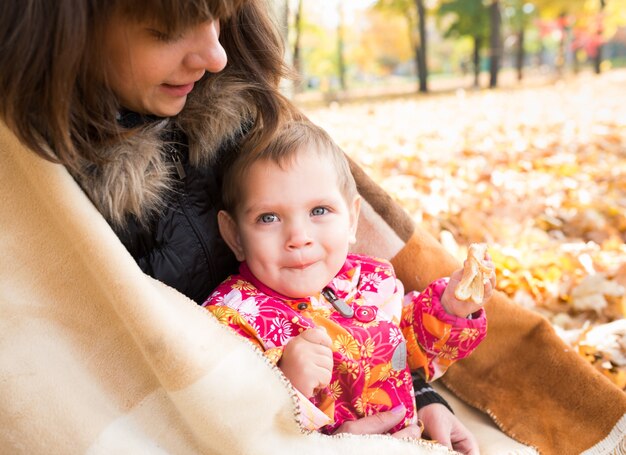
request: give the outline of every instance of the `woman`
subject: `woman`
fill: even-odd
[[[283,118],[300,116],[277,91],[278,82],[285,73],[282,63],[282,48],[260,1],[187,1],[61,0],[57,2],[10,0],[1,4],[0,107],[3,121],[22,143],[41,157],[63,165],[87,195],[144,272],[199,303],[234,268],[235,262],[217,234],[215,214],[219,204],[220,160],[242,147],[250,137],[261,143],[269,137]],[[122,376],[123,365],[140,364],[144,357],[168,394],[193,388],[194,380],[205,377],[185,363],[175,375],[161,364],[166,357],[173,365],[197,350],[197,343],[174,349],[184,336],[172,338],[170,344],[158,340],[159,330],[146,336],[131,307],[119,294],[132,295],[126,282],[135,271],[125,269],[125,281],[112,270],[109,302],[125,323],[115,328],[115,336],[123,337],[125,326],[133,336],[120,346],[140,345],[141,357],[117,362],[111,370]],[[443,404],[443,400],[417,380],[419,416],[429,437],[467,453],[476,453],[476,441]],[[395,415],[383,415],[352,422],[339,430],[356,433],[381,432],[396,425]],[[414,230],[398,208],[385,212],[400,239],[407,241]],[[372,207],[379,212],[384,195],[355,168],[355,173]],[[403,259],[413,249],[378,246],[381,252],[395,258],[404,274],[412,277],[411,262]],[[106,339],[84,344],[87,359],[112,356]],[[178,306],[169,326],[161,329],[168,333],[185,319],[188,306]],[[97,240],[86,245],[89,266],[105,249]],[[16,206],[13,211],[20,234],[31,217]],[[55,327],[72,339],[72,323],[55,319]],[[6,302],[22,302],[14,294],[19,285],[12,282]],[[423,276],[448,273],[453,260]],[[35,231],[52,238],[53,222]],[[85,419],[93,423],[103,414],[99,408]],[[439,246],[424,238],[425,248],[441,250]],[[21,440],[8,438],[7,445],[17,448]],[[212,339],[206,345],[216,349],[221,340]],[[34,273],[33,289],[43,281]],[[59,307],[67,299],[49,299]],[[203,371],[204,357],[193,367]],[[9,272],[13,275],[30,268],[25,266]],[[19,394],[9,402],[19,408]],[[174,399],[176,409],[190,409]],[[80,220],[66,219],[68,229]],[[26,373],[54,372],[32,368]],[[87,301],[78,314],[91,310]],[[15,175],[6,168],[6,182]],[[11,251],[17,262],[24,254]],[[96,282],[83,291],[95,292]],[[182,412],[184,422],[194,413]],[[21,430],[12,414],[13,428]],[[33,161],[32,175],[40,165]],[[139,302],[148,291],[142,288]],[[77,228],[81,240],[85,230]],[[8,374],[16,364],[8,363]],[[41,301],[40,311],[49,308]],[[184,335],[193,331],[185,326]]]

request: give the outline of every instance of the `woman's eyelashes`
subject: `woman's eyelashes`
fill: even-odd
[[[158,41],[166,43],[173,42],[182,37],[182,34],[178,34],[178,35],[162,31],[157,29],[150,28],[146,30],[152,37]]]

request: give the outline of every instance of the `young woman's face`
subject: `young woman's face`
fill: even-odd
[[[114,17],[107,26],[103,47],[106,75],[110,85],[123,107],[136,112],[166,117],[176,115],[183,109],[188,95],[196,82],[207,72],[219,72],[225,67],[227,60],[226,53],[218,40],[220,31],[219,21],[215,20],[203,22],[191,27],[178,36],[166,36],[159,27],[152,24],[135,22],[119,17]]]
[[[295,162],[283,169],[273,162],[258,161],[252,165],[246,174],[235,222],[225,223],[234,231],[231,236],[226,235],[224,239],[232,238],[235,245],[229,244],[240,260],[245,260],[254,276],[270,288],[286,296],[298,298],[317,294],[332,280],[344,264],[350,243],[354,241],[359,205],[358,197],[348,203],[340,190],[337,174],[332,161],[316,153],[300,151]]]

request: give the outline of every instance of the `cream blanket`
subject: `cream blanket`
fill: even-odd
[[[331,437],[303,432],[295,421],[297,410],[291,386],[257,351],[216,322],[209,313],[176,291],[143,274],[107,224],[63,167],[46,162],[23,148],[4,125],[0,127],[0,453],[49,454],[89,453],[254,454],[395,454],[448,453],[441,446],[396,440],[387,436],[353,436]],[[564,388],[573,380],[572,402],[562,400],[560,394],[545,406],[564,408],[579,424],[569,435],[553,433],[561,428],[558,422],[546,429],[551,439],[578,438],[578,432],[589,428],[592,435],[567,448],[614,447],[623,440],[626,400],[622,393],[576,360],[561,379]],[[489,365],[480,354],[474,362],[453,371],[448,385],[467,400],[486,411],[512,435],[519,436],[518,428],[510,426],[511,419],[530,420],[543,412],[524,401],[524,390],[513,390],[520,399],[509,412],[494,405],[489,392],[510,386],[499,382],[507,378],[506,370],[491,377],[483,369]],[[412,286],[409,260],[402,255],[413,255],[420,244],[413,233],[403,246],[390,233],[388,246],[381,244],[379,252],[394,252],[395,262]],[[515,382],[511,387],[527,386],[539,398],[549,397],[554,384],[530,370],[528,379]],[[524,421],[531,431],[521,432],[521,440],[548,453],[575,453],[553,452],[543,436],[534,438],[538,425]],[[363,223],[362,238],[381,232],[379,214],[385,214],[370,204],[370,222]],[[495,321],[495,337],[499,337],[498,324],[511,331],[517,326],[501,317]],[[516,336],[505,347],[510,358],[520,354]],[[559,366],[545,362],[546,352],[532,352],[539,366]],[[471,384],[479,372],[487,377],[478,378],[475,397],[462,384]],[[524,331],[533,346],[535,335],[552,343],[550,336]],[[595,389],[607,398],[596,404],[599,394],[590,390]],[[561,418],[562,413],[550,414],[550,418]],[[598,405],[607,411],[599,416]]]

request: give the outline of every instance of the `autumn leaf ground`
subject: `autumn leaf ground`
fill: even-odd
[[[350,156],[359,162],[376,181],[405,207],[414,219],[440,239],[447,249],[463,260],[469,242],[486,242],[497,268],[498,287],[516,302],[547,316],[563,339],[622,389],[626,389],[626,100],[626,70],[615,70],[599,76],[585,74],[554,83],[538,86],[476,91],[460,89],[444,95],[409,95],[391,100],[336,104],[315,108],[303,108],[312,120],[326,128]]]

